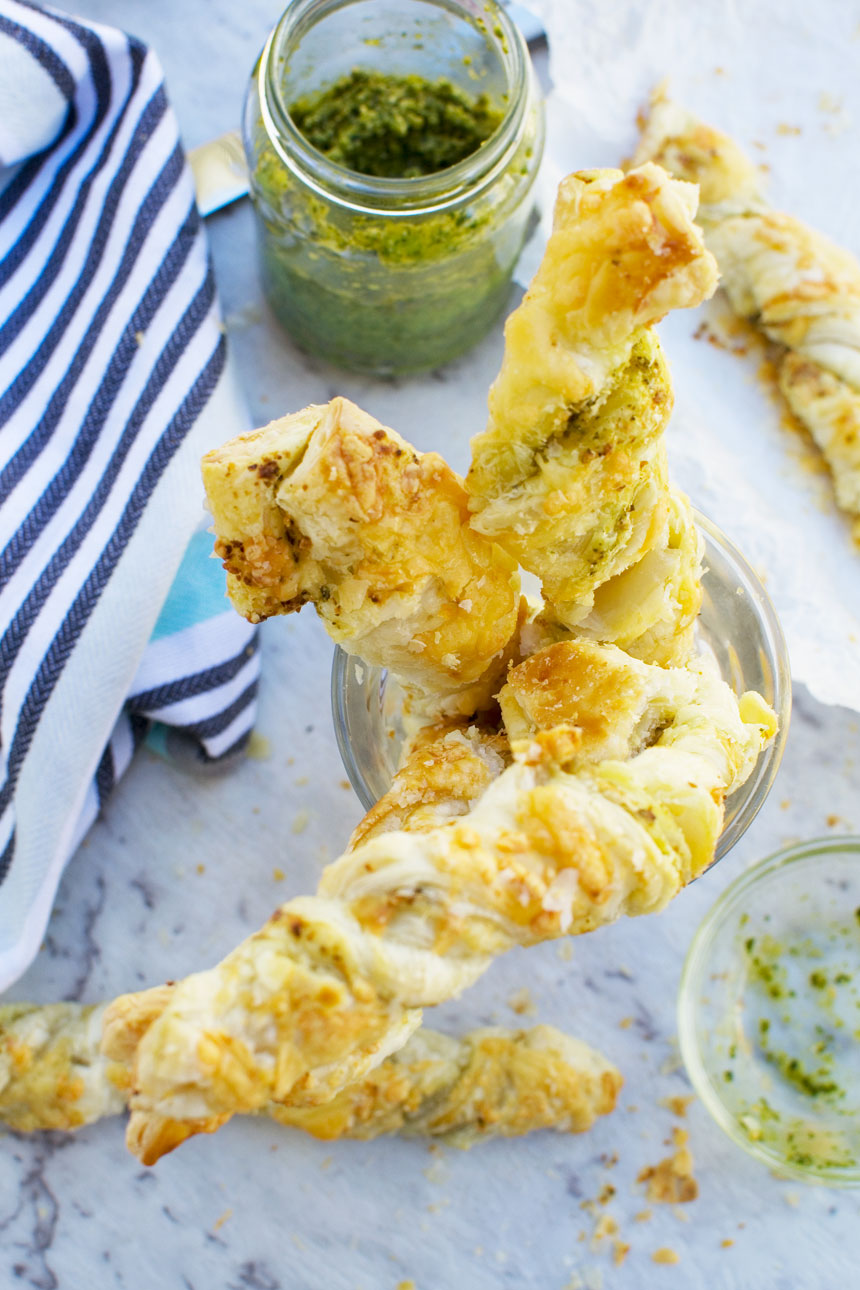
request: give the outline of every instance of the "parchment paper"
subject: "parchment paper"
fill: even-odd
[[[542,19],[549,38],[553,90],[548,101],[547,155],[539,180],[544,227],[527,250],[517,277],[528,282],[548,234],[555,185],[569,170],[621,164],[637,141],[636,115],[657,83],[667,77],[670,94],[706,121],[732,134],[767,170],[767,195],[774,205],[813,224],[858,255],[860,251],[860,150],[860,9],[836,0],[811,5],[794,0],[759,0],[741,5],[730,0],[664,0],[646,5],[629,0],[530,0],[529,8]],[[763,353],[742,335],[725,336],[731,313],[721,296],[701,308],[672,315],[660,327],[675,382],[676,404],[669,431],[670,459],[674,477],[696,504],[734,540],[765,582],[786,632],[793,674],[822,702],[860,708],[860,551],[852,544],[847,521],[836,510],[828,474],[815,450],[785,424],[783,409],[760,371]]]

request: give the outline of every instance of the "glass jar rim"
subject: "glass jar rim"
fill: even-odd
[[[472,199],[493,183],[507,167],[518,144],[532,78],[531,66],[525,39],[511,17],[493,0],[419,0],[424,4],[447,10],[470,22],[469,8],[475,8],[475,19],[495,43],[508,74],[508,84],[512,91],[506,113],[494,133],[474,152],[452,166],[418,178],[387,178],[364,175],[335,163],[311,145],[294,124],[284,99],[277,67],[290,40],[297,42],[314,26],[335,11],[359,0],[293,0],[270,33],[257,67],[259,101],[264,127],[281,161],[306,186],[325,199],[362,214],[397,217],[433,214],[461,204],[467,198]]]

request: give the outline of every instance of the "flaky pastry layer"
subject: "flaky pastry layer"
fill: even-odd
[[[838,506],[854,517],[854,535],[860,537],[860,264],[853,255],[798,219],[770,208],[762,192],[760,172],[731,138],[705,124],[659,92],[655,95],[633,163],[656,161],[683,179],[699,183],[701,192],[699,215],[707,244],[719,263],[722,283],[735,313],[753,322],[769,340],[782,347],[777,380],[792,411],[809,430],[831,469]]]
[[[468,715],[487,704],[505,676],[506,649],[515,631],[520,598],[516,561],[471,526],[463,482],[437,453],[421,453],[346,399],[336,397],[327,405],[309,407],[223,445],[202,459],[203,479],[217,534],[216,552],[224,562],[229,597],[237,609],[253,622],[313,603],[332,639],[367,662],[392,669],[417,702],[436,712]]]

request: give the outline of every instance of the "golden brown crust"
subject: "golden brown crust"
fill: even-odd
[[[437,453],[418,453],[397,434],[340,397],[325,407],[311,407],[227,444],[203,458],[203,477],[218,536],[216,551],[224,561],[231,601],[253,621],[313,602],[333,639],[368,662],[390,668],[406,686],[447,712],[468,715],[487,704],[504,676],[504,651],[514,634],[520,602],[516,562],[471,527],[463,483]]]
[[[572,741],[571,753],[564,761],[575,759],[599,761],[609,755],[628,755],[630,738],[645,706],[648,695],[643,677],[628,666],[625,658],[584,642],[560,642],[539,651],[509,671],[506,684],[499,696],[505,727],[512,742],[530,739],[537,732],[566,727]]]

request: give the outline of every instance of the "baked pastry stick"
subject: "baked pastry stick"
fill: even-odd
[[[552,232],[541,264],[519,308],[507,319],[502,367],[490,391],[488,427],[472,440],[472,463],[466,479],[475,528],[494,539],[541,579],[546,621],[596,640],[617,644],[635,656],[663,664],[682,662],[690,654],[693,626],[700,604],[700,544],[687,500],[669,485],[663,432],[673,406],[670,376],[652,325],[672,309],[697,305],[716,289],[716,267],[694,222],[696,191],[650,164],[625,175],[616,169],[572,174],[560,185]]]
[[[487,704],[505,676],[505,650],[515,633],[520,596],[516,561],[471,527],[462,481],[437,453],[421,453],[346,399],[336,397],[328,405],[312,406],[231,441],[202,459],[203,480],[217,535],[215,550],[224,562],[229,597],[239,612],[254,622],[313,603],[331,637],[346,650],[396,673],[416,707],[433,715],[469,715]]]
[[[699,183],[701,196],[699,214],[708,246],[718,261],[722,282],[734,312],[754,322],[767,338],[781,347],[777,381],[792,411],[808,429],[831,469],[838,506],[852,516],[854,536],[860,538],[860,264],[851,254],[792,216],[771,210],[762,194],[760,173],[731,138],[703,123],[658,91],[633,161],[655,160],[680,177]]]
[[[373,1138],[386,1133],[440,1137],[463,1148],[490,1137],[520,1135],[542,1127],[579,1133],[613,1109],[621,1081],[619,1073],[601,1054],[552,1027],[540,1025],[528,1030],[480,1029],[458,1038],[423,1029],[361,1082],[347,1088],[323,1106],[306,1108],[269,1105],[261,1112],[285,1126],[301,1129],[319,1138]],[[104,1058],[99,1047],[105,1005],[64,1003],[45,1005],[13,1004],[0,1007],[0,1122],[17,1131],[72,1130],[125,1111],[130,1076],[127,1065]],[[148,990],[150,1021],[166,1003],[171,987]]]
[[[760,750],[775,731],[775,716],[757,695],[735,696],[705,665],[666,669],[626,660],[638,680],[638,727],[652,726],[655,741],[627,761],[612,758],[567,769],[548,742],[527,740],[518,760],[492,781],[468,814],[425,831],[382,831],[343,856],[323,873],[318,896],[293,899],[217,966],[178,982],[167,1005],[136,1044],[127,1143],[140,1160],[150,1164],[194,1133],[214,1131],[235,1112],[258,1110],[269,1102],[326,1101],[345,1084],[344,1073],[369,1050],[393,1051],[405,1014],[459,995],[506,949],[591,930],[622,915],[657,911],[713,859],[726,794],[748,775]],[[109,1009],[105,1024],[105,1053],[113,1058],[123,1043],[123,1010],[133,1006],[133,996]],[[624,665],[622,652],[607,647],[605,655],[612,671]],[[601,652],[589,646],[588,667],[593,671]]]
[[[395,830],[429,830],[466,813],[511,759],[507,737],[492,728],[450,720],[423,728],[413,737],[404,761],[388,790],[353,830],[347,850],[383,832]],[[421,1009],[405,1009],[377,1044],[368,1044],[336,1068],[310,1074],[293,1098],[312,1105],[330,1098],[341,1085],[357,1083],[390,1053],[406,1042],[421,1024]],[[151,990],[120,997],[112,1003],[105,1039],[113,1057],[129,1065],[139,1039],[165,1005],[167,997]]]

